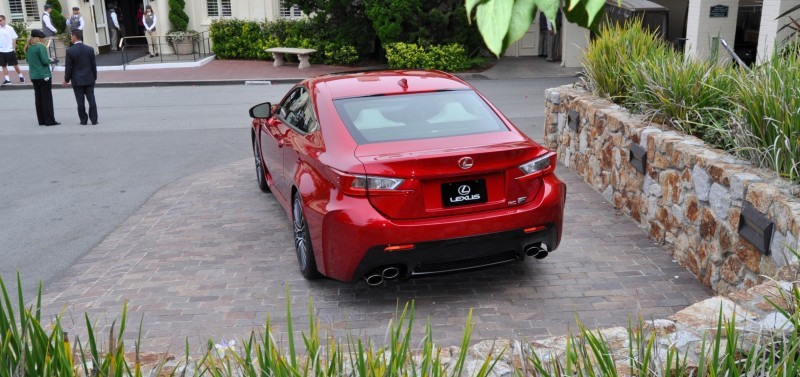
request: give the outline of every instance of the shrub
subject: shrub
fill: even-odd
[[[462,71],[468,69],[471,65],[472,61],[467,55],[463,46],[458,44],[440,45],[434,45],[426,48],[415,44],[410,44],[399,42],[386,46],[386,55],[388,64],[392,68],[415,68],[434,69],[452,72]]]
[[[623,24],[605,24],[600,28],[599,37],[590,42],[589,46],[583,58],[583,63],[588,81],[591,89],[595,94],[606,97],[621,104],[631,85],[628,73],[633,71],[632,65],[637,62],[646,61],[652,56],[663,54],[663,50],[667,48],[665,42],[657,37],[656,33],[643,27],[641,19],[632,19]]]
[[[800,57],[796,54],[779,55],[775,54],[771,60],[750,72],[742,72],[734,76],[737,84],[728,99],[738,108],[738,121],[735,125],[737,130],[737,146],[735,151],[741,156],[757,164],[774,170],[786,178],[796,182],[800,180]]]
[[[13,22],[9,24],[15,31],[18,37],[16,44],[15,49],[16,58],[20,60],[25,59],[25,55],[26,56],[24,47],[25,47],[28,38],[27,23],[23,22]]]
[[[632,84],[625,102],[630,107],[637,108],[644,113],[689,134],[699,137],[715,147],[730,149],[733,145],[730,131],[728,127],[734,107],[729,100],[729,94],[734,92],[737,83],[729,74],[729,70],[709,61],[699,61],[688,59],[666,47],[659,52],[660,56],[633,64],[627,75]]]
[[[353,65],[359,61],[359,56],[355,47],[350,45],[340,45],[336,43],[326,43],[324,50],[324,64],[335,65]]]
[[[172,30],[179,31],[186,31],[188,26],[189,18],[185,11],[185,0],[169,0],[168,3],[169,7],[169,11],[168,18],[172,26]]]

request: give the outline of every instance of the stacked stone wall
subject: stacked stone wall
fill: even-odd
[[[623,108],[573,85],[546,90],[545,144],[558,152],[559,161],[579,174],[619,210],[637,221],[652,239],[670,245],[674,259],[718,293],[724,294],[752,287],[776,275],[781,268],[797,261],[790,249],[800,250],[800,200],[793,194],[798,188],[769,171],[759,169],[721,150],[712,148],[701,140],[652,122],[643,116],[633,115]],[[739,235],[740,215],[746,202],[774,223],[769,250],[766,254]],[[644,174],[636,170],[629,160],[630,148],[635,144],[646,150],[646,166]],[[569,111],[576,111],[579,119],[569,127]]]

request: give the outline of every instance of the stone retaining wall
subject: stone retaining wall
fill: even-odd
[[[753,287],[768,277],[774,277],[779,269],[797,260],[789,249],[800,250],[800,200],[791,194],[798,189],[771,172],[756,168],[720,150],[711,148],[699,139],[650,122],[642,116],[631,115],[626,110],[579,87],[570,85],[546,90],[545,144],[558,152],[559,161],[578,173],[618,209],[638,222],[652,239],[670,245],[674,259],[718,293],[724,294]],[[739,234],[739,227],[754,223],[740,221],[743,206],[749,206],[774,225],[765,234],[770,243],[765,254]],[[635,169],[636,159],[631,163],[631,148],[638,154],[646,151],[644,174]]]

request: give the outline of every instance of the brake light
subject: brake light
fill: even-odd
[[[336,184],[340,191],[347,195],[362,196],[368,193],[384,193],[399,192],[398,187],[405,181],[404,179],[354,174],[348,174],[332,168],[329,168]]]
[[[519,166],[520,170],[523,172],[526,177],[530,175],[540,173],[545,173],[554,170],[556,162],[556,152],[550,152],[546,154]]]

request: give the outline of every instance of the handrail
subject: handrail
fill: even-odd
[[[198,32],[199,38],[193,42],[194,46],[190,59],[185,59],[181,57],[187,55],[174,54],[174,58],[165,59],[163,52],[163,47],[169,45],[164,42],[169,35],[159,34],[155,35],[156,39],[156,51],[160,52],[158,59],[159,62],[178,60],[187,60],[196,61],[211,54],[210,39],[207,32]],[[129,64],[128,54],[134,46],[141,46],[146,49],[150,49],[147,43],[140,45],[135,45],[128,42],[138,39],[147,38],[147,36],[127,36],[121,38],[119,42],[120,49],[122,52],[122,64],[124,70]]]

